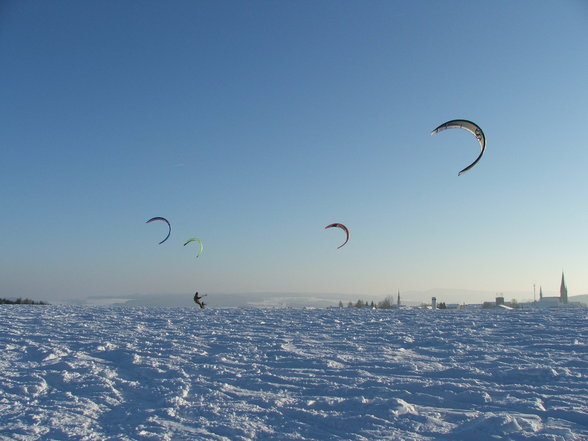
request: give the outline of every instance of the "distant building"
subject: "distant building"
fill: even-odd
[[[560,286],[560,296],[544,296],[542,291],[542,287],[540,287],[539,300],[535,305],[542,308],[549,307],[557,307],[568,304],[568,293],[564,274],[562,270],[562,274]]]
[[[437,301],[436,297],[432,297],[432,309],[436,309],[437,307]]]
[[[543,307],[556,307],[560,306],[561,303],[559,297],[544,297],[538,302],[538,306]]]
[[[562,270],[562,277],[560,287],[560,302],[564,304],[568,304],[568,297],[567,288],[565,282],[564,274]]]
[[[496,297],[494,302],[488,301],[483,302],[482,307],[483,309],[496,308],[510,309],[519,307],[518,306],[515,299],[514,301],[509,302],[505,302],[504,295],[496,296]]]

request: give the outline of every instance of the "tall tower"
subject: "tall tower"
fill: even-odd
[[[540,286],[540,290],[539,297],[540,301],[543,299],[542,286]]]
[[[400,306],[400,294],[398,289],[397,304],[397,308],[401,307]]]
[[[568,303],[568,297],[567,288],[565,282],[564,274],[562,270],[562,276],[560,288],[560,302],[566,304]]]

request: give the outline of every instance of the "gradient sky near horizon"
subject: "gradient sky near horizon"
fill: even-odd
[[[0,296],[50,300],[90,296],[165,293],[327,292],[375,295],[440,288],[532,293],[533,283],[547,294],[558,292],[561,272],[565,271],[570,295],[588,293],[588,147],[584,132],[588,123],[588,3],[582,0],[410,1],[33,1],[1,1],[0,7]],[[480,153],[475,137],[463,130],[452,130],[429,136],[435,126],[457,117],[476,121],[487,136],[487,151],[477,166],[462,176],[456,175]],[[346,224],[352,233],[348,245],[338,250],[344,233],[323,227],[336,221]],[[170,240],[158,246],[167,231],[163,224],[144,222],[154,216],[167,217],[173,225]],[[182,246],[190,236],[202,239],[205,252],[196,260],[196,247]]]

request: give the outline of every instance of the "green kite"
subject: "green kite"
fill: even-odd
[[[192,242],[198,242],[199,244],[199,250],[196,257],[199,257],[203,251],[203,245],[201,240],[197,238],[189,238],[184,244],[184,246]]]

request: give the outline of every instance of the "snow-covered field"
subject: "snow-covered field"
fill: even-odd
[[[288,310],[94,307],[5,305],[0,308],[0,440],[473,440],[588,440],[588,309],[530,311],[367,310],[347,309]]]

